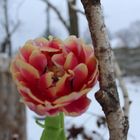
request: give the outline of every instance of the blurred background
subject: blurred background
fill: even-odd
[[[36,123],[34,119],[37,115],[26,109],[24,105],[19,102],[19,97],[14,84],[9,73],[9,63],[19,49],[27,40],[50,35],[56,36],[62,39],[66,39],[68,35],[73,34],[84,39],[87,43],[91,43],[91,41],[88,26],[80,0],[9,0],[0,0],[0,140],[39,140],[42,130]],[[129,114],[130,126],[128,137],[128,140],[139,140],[140,110],[139,111],[140,101],[140,13],[140,1],[138,0],[129,1],[125,0],[121,1],[121,0],[114,1],[110,0],[104,0],[102,3],[102,7],[111,45],[113,49],[118,64],[121,71],[120,79],[116,73],[116,80],[118,87],[122,108],[124,104],[123,91],[120,80],[124,80],[122,85],[126,87],[131,102]],[[89,96],[93,101],[86,113],[77,118],[66,117],[65,121],[67,132],[67,136],[69,140],[108,140],[108,133],[105,119],[101,108],[94,97],[94,93],[99,89],[98,85],[89,94]]]

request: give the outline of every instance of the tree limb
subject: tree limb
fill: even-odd
[[[109,41],[106,29],[101,8],[100,0],[81,0],[82,3],[84,7],[90,30],[93,43],[93,44],[95,48],[95,54],[98,60],[99,64],[99,74],[100,76],[99,81],[100,89],[96,94],[96,98],[102,107],[103,110],[105,114],[109,130],[110,138],[110,140],[125,140],[127,139],[128,125],[128,121],[124,115],[124,114],[120,106],[120,105],[117,88],[115,81],[115,78],[113,65],[112,52]]]
[[[77,11],[76,11],[70,6],[72,5],[76,5],[76,0],[72,0],[67,2],[68,8],[69,22],[70,29],[69,32],[70,35],[74,35],[73,34],[77,36],[78,38],[79,34],[78,23],[78,18]]]
[[[62,23],[66,29],[68,32],[69,30],[69,26],[64,19],[57,8],[51,3],[47,0],[41,0],[46,3],[47,3],[50,8],[55,12]]]
[[[120,88],[121,88],[124,100],[124,107],[123,108],[124,112],[124,116],[127,118],[129,118],[129,110],[131,102],[129,98],[128,92],[126,87],[125,84],[124,79],[123,81],[121,70],[118,64],[114,55],[113,53],[114,63],[114,68],[116,76],[119,82]]]

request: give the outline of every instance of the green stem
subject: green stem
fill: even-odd
[[[64,113],[61,112],[60,114],[61,122],[61,127],[64,128]]]
[[[61,113],[59,115],[51,117],[46,117],[45,122],[45,127],[44,129],[40,140],[66,140],[64,128],[64,115],[65,114]]]

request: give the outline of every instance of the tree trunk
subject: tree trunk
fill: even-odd
[[[9,23],[10,24],[9,20],[8,9],[8,0],[4,0],[3,3],[4,1],[4,7],[3,5],[4,13],[4,19],[5,23],[4,21],[4,27],[6,36],[1,46],[1,52],[6,53],[7,49],[8,51],[8,53],[11,58],[12,52],[12,47],[11,38],[10,27]]]
[[[90,30],[93,43],[93,44],[95,48],[95,54],[98,60],[99,64],[99,69],[100,77],[99,79],[100,89],[95,95],[97,100],[100,104],[105,114],[109,130],[110,138],[108,139],[113,140],[125,140],[127,139],[128,127],[128,118],[124,116],[124,113],[121,108],[120,105],[117,88],[115,81],[114,70],[113,65],[112,52],[109,41],[105,26],[102,12],[101,7],[100,0],[81,0],[84,7]]]
[[[0,113],[0,140],[26,140],[26,117],[25,108],[23,104],[19,102],[19,96],[16,90],[15,86],[12,81],[12,79],[9,73],[7,72],[0,72],[0,108],[1,106]]]
[[[76,0],[72,0],[68,2],[68,11],[69,15],[70,25],[69,31],[70,35],[76,35],[78,37],[79,36],[78,21],[77,11],[74,9],[73,10],[73,6],[77,5],[76,4]]]

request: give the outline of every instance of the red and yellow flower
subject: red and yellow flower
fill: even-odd
[[[11,65],[11,72],[14,79],[18,88],[18,90],[22,97],[22,101],[33,111],[40,115],[54,115],[60,112],[64,112],[67,115],[76,116],[81,114],[86,111],[90,103],[90,99],[87,98],[87,94],[95,84],[98,78],[98,64],[94,54],[94,50],[90,45],[86,45],[82,40],[73,36],[71,36],[64,41],[59,40],[61,39],[49,37],[49,40],[42,38],[37,39],[26,42],[24,46],[20,50],[19,54],[16,56]]]

